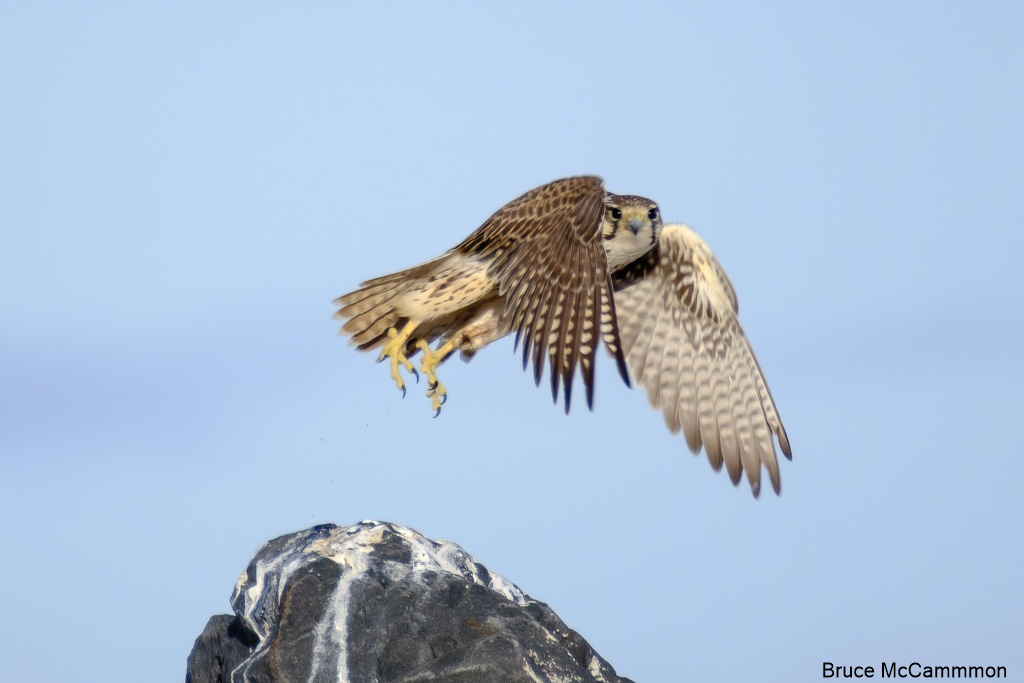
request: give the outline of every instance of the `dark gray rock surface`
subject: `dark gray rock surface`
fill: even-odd
[[[250,649],[258,643],[253,633],[246,630],[237,616],[217,615],[209,620],[203,632],[196,641],[188,663],[186,681],[230,681],[230,672],[249,657]]]
[[[432,681],[455,683],[486,681],[516,683],[569,682],[630,682],[617,676],[611,666],[544,604],[531,599],[504,578],[490,572],[453,543],[432,541],[410,529],[393,524],[368,521],[346,528],[326,524],[274,539],[259,549],[235,587],[231,602],[236,615],[212,617],[189,657],[186,683],[341,682],[410,683]]]

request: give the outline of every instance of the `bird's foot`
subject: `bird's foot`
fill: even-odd
[[[453,346],[449,344],[443,345],[436,350],[431,349],[428,343],[422,339],[417,342],[416,347],[423,352],[423,360],[421,366],[421,370],[427,378],[428,388],[427,395],[431,400],[432,408],[435,412],[435,418],[439,415],[441,407],[447,399],[447,390],[439,381],[436,375],[436,369],[452,350]]]
[[[388,341],[384,344],[377,362],[382,362],[386,358],[390,360],[391,376],[397,386],[403,393],[403,399],[406,393],[405,383],[399,370],[400,365],[416,376],[417,383],[419,380],[419,376],[414,366],[405,354],[405,347],[414,326],[410,324],[401,332],[392,327],[388,331]]]

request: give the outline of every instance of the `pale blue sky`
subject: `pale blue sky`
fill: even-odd
[[[11,681],[182,681],[186,655],[210,615],[227,612],[232,585],[261,541],[317,523],[383,518],[456,543],[556,611],[623,674],[639,681],[820,680],[822,661],[1005,665],[1020,674],[1024,603],[1022,542],[1024,339],[1024,7],[1020,3],[380,4],[355,10],[335,4],[126,3],[4,3],[0,8],[0,520],[5,619],[0,620],[0,658]],[[442,370],[452,397],[436,421],[419,385],[403,401],[382,367],[337,338],[330,300],[364,279],[415,264],[455,245],[501,204],[540,183],[579,173],[600,174],[614,192],[644,194],[658,200],[667,219],[692,223],[716,251],[739,293],[741,316],[776,398],[796,455],[782,466],[783,494],[756,501],[690,452],[601,357],[594,413],[577,404],[568,419],[522,370],[508,340]]]

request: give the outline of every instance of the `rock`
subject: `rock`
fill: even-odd
[[[230,680],[231,671],[248,658],[251,648],[258,644],[255,635],[246,630],[237,616],[217,615],[209,620],[203,632],[196,641],[188,663],[186,682],[201,683]]]
[[[323,525],[274,539],[260,548],[237,583],[231,600],[236,616],[212,617],[189,657],[186,683],[261,683],[275,681],[410,683],[419,682],[588,682],[629,683],[544,604],[530,598],[508,580],[487,570],[454,543],[432,541],[411,529],[388,523],[369,521],[347,528]]]

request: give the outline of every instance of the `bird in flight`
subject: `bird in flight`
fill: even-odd
[[[734,486],[745,472],[755,498],[759,495],[762,464],[767,471],[774,491],[780,493],[780,481],[773,434],[786,458],[791,458],[790,445],[766,380],[739,322],[737,298],[728,277],[704,241],[685,224],[663,224],[658,204],[644,197],[606,192],[601,178],[586,176],[558,180],[534,189],[503,206],[458,246],[419,266],[366,281],[357,290],[337,298],[335,318],[345,321],[341,329],[361,351],[381,347],[379,361],[388,360],[392,379],[405,394],[402,368],[419,376],[410,358],[419,350],[435,417],[447,397],[447,388],[437,379],[437,367],[457,349],[466,361],[485,346],[512,333],[522,348],[524,369],[532,362],[535,382],[539,385],[546,364],[555,403],[561,388],[567,413],[577,367],[582,377],[588,406],[593,406],[595,356],[599,344],[606,346],[627,386],[631,379],[645,388],[652,407],[661,408],[668,429],[682,433],[695,455],[702,447],[716,472],[724,464]]]

